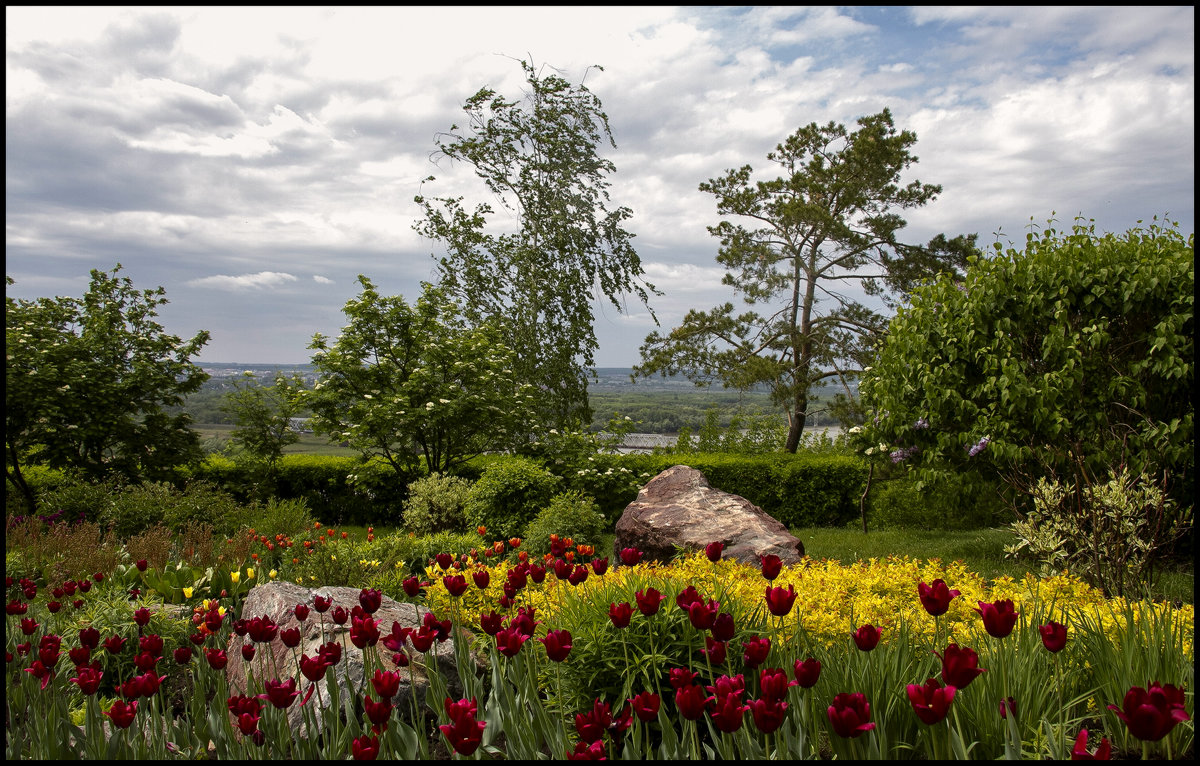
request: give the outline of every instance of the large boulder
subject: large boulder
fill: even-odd
[[[335,607],[342,606],[347,612],[359,605],[360,589],[345,587],[322,587],[314,590],[286,582],[272,582],[254,587],[243,602],[240,618],[247,620],[267,616],[278,625],[279,631],[272,643],[258,643],[254,659],[246,663],[241,652],[242,645],[252,643],[249,636],[232,635],[227,650],[228,662],[226,673],[230,694],[246,694],[248,670],[252,669],[259,680],[298,678],[302,698],[309,693],[310,682],[299,672],[300,656],[316,657],[322,643],[335,642],[342,646],[342,659],[333,667],[340,695],[360,694],[364,686],[364,651],[354,646],[349,637],[350,621],[338,626],[330,617]],[[418,704],[424,704],[429,685],[427,676],[419,660],[399,669],[381,640],[376,646],[384,671],[400,670],[402,681],[398,694],[392,701],[399,715],[406,716],[411,709],[410,697],[415,689]],[[383,637],[391,634],[394,622],[414,630],[420,628],[428,608],[408,603],[400,603],[384,595],[380,607],[373,616]],[[462,684],[457,672],[452,638],[436,643],[426,657],[434,658],[452,696],[461,696]],[[293,612],[297,604],[313,605],[314,594],[333,600],[329,610],[323,615],[313,610],[302,624]],[[307,705],[318,705],[318,712],[330,699],[327,680],[322,679]],[[301,642],[294,648],[285,647],[279,635],[289,628],[300,628]],[[298,703],[288,708],[289,722],[296,731],[301,730],[301,709]]]
[[[798,563],[804,555],[804,545],[782,524],[745,498],[713,488],[699,470],[683,465],[676,465],[662,472],[643,487],[634,502],[627,506],[617,523],[614,550],[616,557],[623,548],[634,547],[650,558],[665,562],[675,555],[677,549],[702,549],[711,542],[724,543],[723,557],[757,565],[761,556],[775,554],[786,564]]]

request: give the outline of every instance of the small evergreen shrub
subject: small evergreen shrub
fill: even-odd
[[[270,538],[280,534],[290,538],[295,537],[302,537],[312,530],[316,520],[310,511],[304,498],[286,499],[278,499],[271,496],[264,505],[256,505],[247,514],[243,522],[247,526]]]
[[[606,525],[605,517],[600,513],[596,503],[592,498],[577,491],[569,491],[554,496],[546,508],[539,512],[526,528],[523,537],[523,546],[531,555],[540,556],[550,551],[550,535],[555,534],[563,538],[572,538],[576,544],[596,544]]]
[[[426,535],[438,532],[462,532],[466,530],[466,520],[464,511],[471,489],[471,482],[465,479],[439,474],[433,474],[411,483],[408,487],[408,497],[403,506],[404,527],[410,532],[420,535]]]
[[[532,460],[515,458],[489,465],[471,490],[465,510],[468,528],[485,526],[488,539],[504,539],[520,536],[529,522],[546,506],[559,488],[559,479]]]

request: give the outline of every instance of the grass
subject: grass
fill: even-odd
[[[298,454],[352,456],[358,455],[358,451],[331,442],[324,436],[311,433],[302,433],[299,441],[284,448],[283,454]],[[202,440],[218,440],[224,443],[229,441],[231,431],[236,427],[229,424],[196,424],[192,426],[200,435]]]

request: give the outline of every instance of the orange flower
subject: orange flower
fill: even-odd
[[[252,555],[251,553],[252,560],[253,558],[256,562],[259,558],[259,557],[257,553],[253,553]]]
[[[558,542],[559,538],[557,534],[552,533],[550,536],[550,542],[553,543]]]
[[[573,562],[575,555],[574,551],[568,551],[564,553],[564,558],[568,561]]]
[[[375,538],[375,537],[373,533],[368,533],[367,538],[368,542],[373,542]]]
[[[521,544],[522,540],[518,537],[514,537],[509,539],[508,543],[510,547],[514,548],[518,548]]]
[[[332,529],[328,529],[327,528],[326,533],[328,537],[333,537],[335,533],[336,532]]]
[[[298,564],[299,560],[300,559],[295,557],[292,559],[293,563],[294,564]]]
[[[486,526],[481,525],[477,527],[477,532],[481,537],[485,535],[486,533]]]
[[[273,543],[267,541],[266,546],[269,551],[273,551],[275,547]]]
[[[528,558],[528,552],[523,550],[518,553],[518,557],[519,561],[523,562],[527,562]]]
[[[348,537],[348,533],[346,532],[342,532],[341,534],[341,538],[343,539],[347,539]]]
[[[568,548],[574,547],[574,542],[572,538],[569,537],[565,539],[564,544],[565,547]]]
[[[314,529],[318,529],[321,527],[321,523],[319,521],[315,521],[313,527]]]

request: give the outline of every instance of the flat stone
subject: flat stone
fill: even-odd
[[[669,561],[679,550],[703,550],[711,541],[724,543],[723,557],[758,566],[761,556],[776,555],[786,564],[798,563],[804,555],[804,545],[783,524],[743,497],[713,488],[700,470],[677,464],[661,473],[640,489],[637,499],[626,507],[615,528],[614,557],[618,560],[621,549],[634,546],[647,557],[659,561]]]

